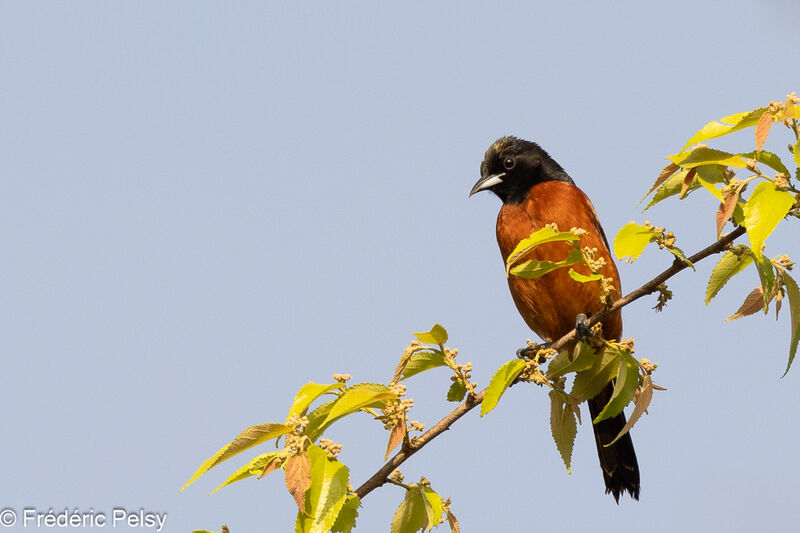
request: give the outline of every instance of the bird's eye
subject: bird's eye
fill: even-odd
[[[503,161],[503,165],[506,170],[511,170],[515,167],[516,163],[516,161],[514,157],[508,156],[506,157],[505,157]]]

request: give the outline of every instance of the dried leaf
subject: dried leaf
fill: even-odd
[[[311,463],[309,455],[304,451],[293,455],[289,458],[286,464],[285,475],[285,480],[286,486],[296,503],[301,513],[305,514],[305,493],[311,485]]]
[[[729,192],[719,206],[716,217],[717,239],[719,239],[722,231],[726,223],[730,218],[737,204],[738,199],[743,187],[737,187]]]
[[[763,290],[761,286],[757,286],[747,297],[736,313],[727,318],[726,321],[731,321],[742,317],[751,315],[763,309],[764,302],[763,295]]]
[[[455,516],[450,510],[447,505],[444,510],[450,527],[451,533],[460,533],[460,527],[458,522]]]
[[[661,185],[680,168],[678,165],[671,161],[659,174],[659,175],[653,184],[650,189],[645,195],[639,203],[640,204],[654,191]]]
[[[262,473],[258,477],[259,480],[264,477],[276,469],[280,463],[281,457],[276,457],[269,461],[266,465]]]
[[[768,136],[772,123],[772,113],[767,109],[761,116],[757,125],[756,124],[755,133],[756,146],[757,152],[761,150]]]
[[[683,199],[686,195],[694,179],[695,175],[697,171],[696,168],[692,168],[687,174],[683,181],[679,195],[679,199]]]
[[[401,416],[395,426],[391,431],[384,460],[386,460],[393,449],[397,447],[403,440],[406,433],[406,426],[405,417]]]

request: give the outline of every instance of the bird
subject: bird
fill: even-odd
[[[581,245],[597,249],[595,257],[605,259],[604,276],[611,278],[616,297],[620,296],[621,285],[618,271],[609,250],[608,241],[591,201],[559,164],[537,143],[506,135],[491,143],[480,166],[481,177],[470,190],[470,197],[481,191],[491,191],[503,202],[496,223],[496,236],[504,264],[518,243],[546,225],[555,224],[560,232],[579,227],[587,231],[581,239]],[[508,285],[514,302],[520,314],[531,330],[549,344],[576,328],[576,323],[604,308],[600,283],[578,283],[570,277],[567,268],[560,268],[535,279],[526,279],[513,275],[508,276]],[[592,425],[607,494],[611,493],[618,504],[621,494],[627,493],[634,499],[639,500],[640,482],[639,468],[630,432],[608,447],[626,424],[624,413]],[[569,245],[563,242],[552,242],[537,246],[524,259],[560,261],[566,257]],[[608,340],[620,340],[622,331],[621,309],[606,316],[602,323],[602,337]],[[610,381],[601,392],[587,401],[592,420],[598,415],[611,398],[614,385]],[[580,271],[581,264],[574,267]]]

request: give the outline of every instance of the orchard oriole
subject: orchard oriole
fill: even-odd
[[[514,137],[502,137],[490,146],[481,165],[481,177],[471,190],[470,196],[480,191],[489,190],[496,194],[503,203],[498,216],[496,229],[497,239],[504,262],[519,242],[547,224],[555,223],[560,231],[581,228],[587,231],[580,245],[598,249],[595,258],[601,257],[605,260],[604,275],[611,278],[616,297],[620,296],[619,274],[610,253],[607,240],[591,202],[559,164],[535,143]],[[511,275],[507,278],[510,290],[517,308],[527,325],[540,337],[548,342],[555,341],[573,329],[579,314],[589,316],[603,308],[602,291],[599,283],[578,283],[570,277],[566,268],[560,268],[534,280]],[[625,414],[621,414],[592,425],[607,492],[618,502],[620,494],[626,491],[636,500],[639,495],[639,471],[631,436],[627,434],[609,446],[605,446],[615,438],[626,423]],[[568,245],[561,241],[539,245],[527,255],[526,259],[558,261],[565,259]],[[619,340],[622,330],[621,312],[617,310],[604,319],[602,326],[603,337],[610,340]],[[614,383],[610,383],[596,396],[588,400],[591,417],[596,418],[611,397]]]

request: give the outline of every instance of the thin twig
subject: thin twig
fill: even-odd
[[[449,429],[451,425],[483,401],[486,388],[460,404],[423,434],[412,441],[411,445],[397,453],[355,491],[361,500],[372,491],[386,483],[389,475],[404,462],[437,436]],[[672,265],[661,273],[643,285],[617,300],[610,306],[589,317],[589,324],[593,325],[600,321],[610,313],[625,306],[642,297],[657,291],[659,286],[667,280],[688,267],[687,263],[676,258]],[[707,247],[688,258],[692,263],[696,263],[705,258],[723,251],[734,241],[745,233],[746,229],[740,226]],[[577,334],[574,329],[551,345],[553,349],[558,350],[574,340]]]

